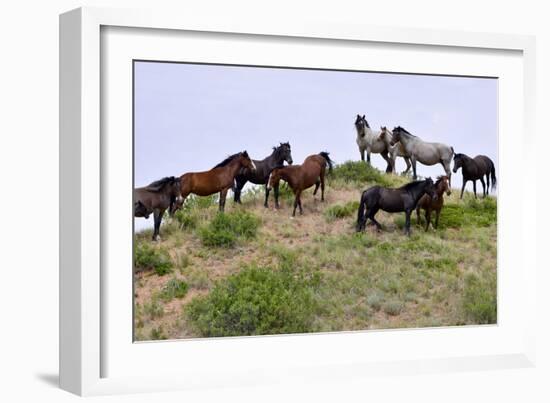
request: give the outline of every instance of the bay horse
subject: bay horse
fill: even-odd
[[[454,153],[453,147],[441,143],[427,142],[409,132],[400,126],[393,128],[392,135],[392,145],[400,142],[403,146],[405,152],[410,158],[413,170],[413,179],[417,180],[417,172],[416,167],[417,161],[425,165],[430,166],[441,163],[451,184],[451,163]]]
[[[465,154],[458,153],[454,157],[454,165],[453,172],[456,173],[458,169],[462,168],[463,183],[460,198],[462,199],[464,191],[467,181],[471,180],[473,184],[474,195],[477,199],[476,186],[476,182],[479,178],[483,187],[483,197],[486,197],[489,193],[489,185],[494,190],[496,186],[496,180],[495,167],[493,161],[488,157],[484,155],[479,155],[473,158],[471,158]],[[487,185],[485,184],[484,177],[486,177]]]
[[[189,194],[194,194],[200,196],[208,196],[220,191],[219,206],[219,212],[224,212],[225,203],[228,190],[234,186],[235,178],[243,168],[254,170],[256,169],[254,162],[250,158],[246,150],[245,151],[231,155],[208,171],[186,173],[179,177],[181,192],[181,198],[175,209],[179,209]]]
[[[279,186],[280,180],[286,181],[295,195],[294,206],[292,217],[294,217],[298,206],[301,215],[303,213],[301,198],[302,191],[314,185],[315,187],[313,194],[315,195],[321,186],[321,201],[324,201],[325,181],[325,172],[327,164],[330,172],[333,167],[333,162],[329,157],[329,152],[321,152],[321,153],[308,156],[301,165],[291,165],[273,169],[269,176],[267,188],[269,189],[273,188],[275,197],[275,207],[279,209]]]
[[[397,189],[378,186],[374,186],[364,191],[361,196],[356,227],[356,231],[360,232],[364,230],[369,218],[379,231],[383,226],[375,219],[375,215],[380,209],[389,213],[404,212],[406,216],[405,233],[410,236],[410,217],[412,212],[416,207],[418,202],[423,195],[427,194],[436,200],[437,196],[432,178],[428,178],[421,181],[415,181],[407,184]]]
[[[361,160],[365,162],[365,150],[367,153],[367,161],[370,165],[371,153],[378,153],[383,157],[387,164],[386,172],[391,172],[391,161],[388,155],[388,150],[385,142],[380,139],[380,131],[373,131],[370,126],[364,115],[362,116],[356,115],[355,126],[357,133],[356,141],[361,155]]]
[[[411,164],[409,156],[407,155],[403,145],[399,142],[392,145],[392,134],[388,128],[382,125],[380,133],[379,139],[383,141],[386,145],[391,162],[392,169],[391,172],[395,174],[396,172],[395,162],[397,157],[402,157],[405,161],[406,165],[406,169],[402,174],[407,174],[411,168]]]
[[[439,176],[434,184],[437,196],[436,200],[432,198],[427,194],[423,195],[416,206],[417,222],[421,224],[420,214],[420,210],[424,208],[426,222],[425,231],[428,231],[431,220],[431,215],[432,211],[435,211],[436,215],[434,227],[437,230],[439,218],[444,202],[443,194],[445,193],[449,196],[451,194],[451,190],[447,176]]]
[[[160,179],[144,187],[135,188],[133,192],[134,210],[134,216],[148,218],[152,212],[154,216],[154,223],[153,242],[161,239],[159,234],[162,218],[166,210],[169,209],[170,216],[174,213],[176,204],[180,201],[180,185],[179,178],[173,176]]]
[[[252,183],[260,185],[265,185],[265,198],[264,207],[268,208],[268,200],[269,192],[267,185],[269,175],[274,168],[277,167],[283,166],[285,160],[290,166],[293,163],[290,144],[288,142],[282,143],[278,146],[273,148],[273,152],[267,157],[262,160],[252,160],[256,167],[255,171],[244,167],[235,179],[235,185],[233,189],[234,195],[234,202],[241,203],[241,191],[245,184],[249,181]]]

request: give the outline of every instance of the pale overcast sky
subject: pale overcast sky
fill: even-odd
[[[208,170],[228,155],[246,149],[253,159],[262,159],[270,153],[273,146],[285,141],[290,141],[295,165],[311,154],[326,150],[337,163],[360,159],[354,123],[357,114],[365,115],[372,128],[401,126],[426,141],[441,142],[453,146],[456,152],[470,155],[485,154],[495,162],[498,177],[497,142],[498,134],[498,83],[496,79],[289,69],[148,62],[135,62],[135,186],[142,186],[162,177],[172,175],[178,176],[186,172]],[[418,164],[418,175],[434,177],[444,173],[441,165],[430,167]],[[372,154],[373,166],[384,169],[386,164],[380,155]],[[453,176],[453,188],[461,185],[461,172]],[[398,157],[398,171],[402,171],[406,164]],[[136,219],[136,229],[146,224],[143,219]]]

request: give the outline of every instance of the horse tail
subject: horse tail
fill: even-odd
[[[357,218],[356,231],[360,232],[364,229],[366,221],[365,212],[366,212],[367,196],[367,190],[363,191],[358,209],[358,214]]]
[[[326,161],[329,167],[329,172],[332,172],[333,168],[334,161],[331,160],[329,156],[329,153],[325,151],[321,152],[318,154],[323,157]]]
[[[492,182],[491,189],[494,191],[496,187],[497,180],[495,172],[495,167],[493,162],[491,160],[491,178]]]

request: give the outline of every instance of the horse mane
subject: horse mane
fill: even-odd
[[[409,190],[420,184],[425,182],[428,178],[423,180],[418,180],[411,182],[408,183],[399,188],[400,189],[409,191],[407,190]]]
[[[216,168],[223,167],[227,165],[241,154],[240,152],[229,156],[221,162],[214,166],[213,169]]]
[[[165,186],[174,183],[177,179],[173,176],[169,176],[171,177],[165,177],[156,181],[152,182],[143,189],[153,192],[160,192]]]
[[[332,172],[334,161],[331,160],[329,156],[329,152],[324,151],[319,153],[319,155],[323,157],[326,161],[329,166],[329,172]]]
[[[404,132],[406,134],[413,137],[418,137],[414,135],[408,131],[404,128],[400,126],[397,126],[397,129]]]

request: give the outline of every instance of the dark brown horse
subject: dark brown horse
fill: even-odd
[[[479,178],[483,187],[483,197],[489,194],[489,188],[492,179],[492,187],[493,191],[496,186],[496,177],[494,164],[490,158],[484,155],[479,155],[473,158],[471,158],[464,154],[459,153],[454,155],[454,165],[453,172],[457,172],[458,169],[462,168],[463,183],[460,198],[462,199],[464,191],[467,181],[471,180],[473,184],[474,195],[477,199],[476,182]],[[484,177],[486,177],[487,185],[485,184]]]
[[[444,203],[444,199],[443,194],[451,195],[451,191],[448,176],[439,176],[434,185],[436,190],[437,198],[433,199],[430,195],[426,194],[422,196],[418,203],[416,208],[417,222],[421,224],[420,214],[420,210],[424,208],[425,212],[426,224],[425,229],[427,232],[431,219],[431,212],[435,210],[436,216],[434,227],[437,230],[440,213]]]
[[[175,206],[180,200],[180,180],[172,176],[163,178],[148,185],[149,186],[134,189],[133,195],[134,203],[134,216],[148,218],[152,212],[154,215],[154,226],[153,241],[159,240],[159,234],[162,217],[168,208],[171,216],[175,210]]]
[[[295,195],[294,206],[292,216],[295,217],[296,208],[299,207],[300,214],[303,214],[301,199],[301,194],[303,190],[315,185],[314,196],[321,186],[321,201],[324,201],[325,179],[325,174],[326,166],[329,165],[329,171],[331,171],[333,166],[333,162],[329,157],[329,152],[322,152],[318,154],[308,156],[301,165],[292,165],[273,169],[268,179],[267,190],[274,189],[275,201],[276,208],[279,208],[278,195],[279,197],[279,183],[281,179],[287,182]]]
[[[424,194],[428,194],[434,199],[438,198],[435,192],[434,184],[431,178],[420,181],[414,181],[396,189],[374,186],[366,190],[362,194],[358,210],[358,214],[356,230],[359,232],[364,230],[368,219],[380,230],[382,225],[375,219],[375,214],[380,210],[391,213],[404,212],[406,216],[405,233],[410,236],[410,216],[412,212],[416,207],[419,200]]]
[[[179,209],[187,196],[191,193],[200,196],[208,196],[220,191],[219,206],[219,210],[223,213],[228,190],[234,186],[235,178],[243,168],[255,170],[255,165],[249,157],[247,152],[245,151],[230,156],[210,170],[202,172],[193,172],[184,174],[180,177],[181,199],[177,204],[175,209]]]

